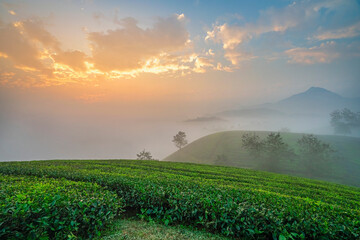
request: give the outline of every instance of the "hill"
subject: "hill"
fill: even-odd
[[[360,188],[253,170],[185,163],[130,160],[55,160],[53,161],[9,162],[0,162],[0,220],[3,228],[0,232],[0,239],[63,239],[71,238],[88,239],[100,234],[104,227],[114,222],[114,217],[126,217],[127,213],[145,220],[160,223],[164,225],[185,225],[238,239],[357,239],[360,234],[359,224],[360,206]]]
[[[258,169],[264,160],[253,161],[249,154],[242,146],[242,136],[250,131],[227,131],[213,134],[203,137],[191,143],[182,149],[170,155],[164,159],[165,161],[182,162],[188,162],[204,164],[209,164],[240,167],[245,168]],[[335,151],[336,160],[332,162],[331,172],[325,172],[321,175],[309,176],[301,162],[290,161],[282,162],[279,171],[281,173],[297,176],[310,177],[318,179],[351,185],[360,186],[360,138],[328,135],[318,135],[317,137],[324,142],[328,143],[333,147]],[[297,133],[280,133],[286,143],[296,151],[296,141],[304,135]],[[269,132],[263,131],[250,132],[255,133],[264,139]]]

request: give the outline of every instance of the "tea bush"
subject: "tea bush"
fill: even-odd
[[[91,238],[99,234],[101,229],[121,211],[123,204],[120,198],[112,192],[96,184],[90,183],[70,181],[66,179],[57,179],[22,176],[8,176],[0,175],[0,239],[62,239]]]
[[[175,163],[152,161],[136,161],[114,160],[98,161],[51,161],[12,163],[0,163],[0,170],[3,174],[45,176],[57,178],[64,178],[74,181],[85,181],[99,184],[117,193],[118,196],[124,199],[127,209],[137,212],[140,217],[166,224],[183,224],[206,229],[212,232],[218,232],[235,238],[250,239],[360,239],[360,189],[336,184],[252,170],[181,163]]]

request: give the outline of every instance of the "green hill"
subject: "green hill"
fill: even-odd
[[[191,143],[182,149],[173,153],[164,159],[165,161],[182,162],[188,162],[204,164],[210,164],[228,166],[232,166],[244,168],[259,169],[264,160],[262,159],[253,160],[253,159],[242,145],[242,136],[250,131],[227,131],[213,134],[203,137]],[[281,162],[281,167],[277,172],[297,176],[307,177],[356,186],[360,186],[360,138],[328,135],[318,135],[317,137],[322,141],[330,144],[335,151],[335,160],[325,164],[323,173],[310,176],[300,160],[291,160]],[[280,133],[284,140],[296,153],[297,149],[296,141],[304,135],[297,133]],[[264,139],[270,132],[259,131],[252,132]]]
[[[0,239],[88,239],[102,234],[105,227],[116,227],[116,219],[126,218],[127,215],[168,226],[186,225],[190,228],[204,230],[238,239],[357,239],[360,235],[359,221],[360,211],[360,188],[353,187],[285,175],[246,169],[185,163],[131,160],[56,160],[52,161],[10,162],[0,162]],[[109,235],[131,239],[131,235],[155,231],[137,228],[136,234],[124,220],[124,227],[121,233]],[[180,233],[179,237],[189,234],[199,239],[204,238],[201,233],[194,235],[190,233]],[[178,234],[178,230],[174,229],[173,233],[166,231],[161,235]]]

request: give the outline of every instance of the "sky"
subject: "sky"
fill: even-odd
[[[169,140],[181,121],[219,111],[268,102],[273,102],[303,91],[313,86],[322,87],[346,97],[360,97],[360,0],[290,1],[285,0],[271,1],[216,1],[212,0],[176,1],[156,1],[58,0],[0,1],[0,159],[86,158],[103,157],[134,157],[136,152],[146,147],[153,148],[156,155],[160,158],[176,150]],[[199,134],[190,134],[190,139],[199,138]],[[154,146],[150,142],[155,138],[159,139]]]

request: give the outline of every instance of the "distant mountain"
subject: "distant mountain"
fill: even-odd
[[[213,114],[184,121],[187,123],[209,125],[211,124],[223,130],[231,130],[235,129],[244,130],[270,130],[277,131],[283,128],[289,129],[293,132],[303,132],[321,134],[333,134],[333,129],[330,124],[330,113],[338,109],[348,108],[352,111],[356,112],[360,111],[360,98],[347,98],[323,88],[317,87],[311,87],[305,91],[291,96],[276,102],[250,106],[218,112]],[[360,136],[359,132],[353,132],[351,136]],[[222,123],[219,119],[223,119]]]
[[[360,104],[359,99],[346,98],[339,95],[323,88],[315,87],[311,87],[306,91],[289,97],[271,105],[270,107],[281,111],[285,111],[288,113],[294,113],[317,114],[321,115],[324,114],[328,114],[334,110],[347,107],[356,111],[360,109]]]
[[[312,87],[307,90],[307,91],[297,94],[294,95],[280,101],[278,102],[281,103],[308,100],[321,101],[325,99],[327,100],[330,99],[334,101],[341,101],[345,99],[345,98],[335,93],[323,88],[317,87]]]
[[[306,91],[289,97],[274,103],[269,103],[263,104],[241,109],[236,109],[217,113],[218,116],[239,117],[259,117],[263,118],[278,117],[293,115],[328,116],[333,111],[337,109],[348,108],[354,111],[360,111],[360,98],[346,98],[339,95],[326,89],[318,87],[311,87]]]

